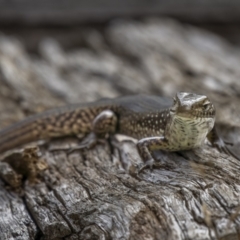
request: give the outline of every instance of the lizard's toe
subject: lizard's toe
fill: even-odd
[[[139,174],[144,170],[149,168],[151,171],[152,171],[154,167],[157,168],[161,168],[162,166],[162,164],[158,162],[157,162],[153,159],[149,159],[149,160],[145,162],[143,166],[142,165],[138,171],[138,175]]]

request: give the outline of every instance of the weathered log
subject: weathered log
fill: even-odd
[[[147,169],[138,175],[134,174],[138,166],[143,163],[137,152],[135,143],[123,141],[120,150],[115,148],[110,142],[99,144],[92,149],[78,150],[70,153],[68,149],[76,145],[78,140],[74,138],[65,138],[45,143],[32,144],[23,150],[11,154],[7,157],[2,156],[0,171],[1,176],[0,201],[0,239],[192,239],[239,239],[240,162],[232,157],[218,151],[207,144],[200,149],[179,153],[156,152],[156,157],[159,161],[159,168]],[[141,92],[173,96],[177,90],[192,91],[209,96],[215,104],[218,112],[217,121],[221,131],[226,140],[236,143],[231,149],[236,154],[240,155],[239,120],[240,109],[239,100],[240,86],[239,77],[240,54],[238,50],[213,34],[168,20],[153,19],[143,22],[116,22],[106,27],[104,34],[92,29],[85,39],[90,44],[65,52],[56,41],[48,39],[43,40],[39,48],[40,56],[30,56],[18,40],[2,35],[0,39],[0,126],[3,127],[30,114],[52,107],[68,103],[88,101],[100,98]],[[120,161],[123,153],[128,162]],[[14,181],[8,179],[15,176]]]

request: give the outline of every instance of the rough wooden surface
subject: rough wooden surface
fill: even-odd
[[[17,152],[4,159],[0,166],[0,239],[154,239],[239,239],[240,223],[239,213],[240,197],[240,162],[232,157],[222,154],[206,144],[203,148],[183,153],[156,153],[156,157],[162,160],[163,166],[152,171],[147,170],[134,177],[134,167],[142,163],[134,144],[130,142],[123,142],[121,152],[108,143],[96,145],[95,149],[69,152],[69,148],[77,144],[77,139],[67,138],[40,144],[37,149],[31,145],[22,152]],[[232,149],[236,154],[240,154],[240,123],[239,119],[240,113],[240,51],[213,34],[168,20],[158,19],[150,19],[140,22],[121,21],[110,23],[104,30],[89,29],[83,40],[85,44],[65,52],[54,39],[44,39],[39,46],[38,55],[30,55],[18,39],[4,35],[0,35],[0,124],[1,128],[23,118],[27,115],[52,107],[68,103],[89,101],[104,97],[111,97],[127,94],[140,93],[162,94],[172,96],[178,91],[191,91],[209,96],[216,105],[218,114],[217,121],[225,140],[232,141],[236,144]],[[120,160],[122,153],[129,160],[123,164]]]

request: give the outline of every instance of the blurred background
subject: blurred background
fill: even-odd
[[[140,0],[124,0],[120,1],[100,0],[102,1],[86,0],[79,1],[73,0],[45,0],[41,1],[37,0],[33,1],[29,0],[0,0],[0,18],[1,30],[8,33],[13,33],[21,35],[24,40],[29,40],[28,50],[35,50],[38,40],[46,35],[53,35],[66,47],[78,46],[82,38],[80,32],[73,30],[79,30],[84,27],[93,27],[102,30],[112,19],[134,19],[141,20],[148,17],[166,17],[175,19],[179,21],[195,25],[217,33],[235,44],[239,44],[240,36],[239,37],[240,5],[238,0],[210,0],[181,0],[177,1],[171,0],[152,0],[148,1]],[[64,41],[63,32],[66,30],[70,38]]]
[[[231,128],[235,134],[240,125],[239,119],[240,109],[239,105],[240,87],[240,53],[239,49],[240,39],[239,25],[240,21],[240,2],[236,0],[181,0],[177,1],[169,0],[151,1],[138,0],[106,1],[46,0],[0,0],[0,128],[25,117],[27,115],[42,111],[48,108],[70,103],[90,101],[105,97],[142,93],[157,94],[172,96],[178,91],[190,91],[207,95],[213,100],[217,107],[219,125],[228,129]]]

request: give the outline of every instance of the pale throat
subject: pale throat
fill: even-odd
[[[194,117],[189,118],[180,116],[173,116],[173,117],[169,130],[166,137],[171,144],[175,146],[173,151],[181,150],[185,150],[200,147],[204,142],[208,133],[211,131],[214,125],[215,119],[214,117],[204,118],[192,118]]]

